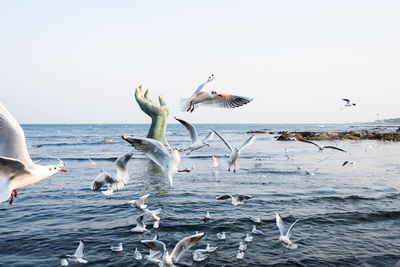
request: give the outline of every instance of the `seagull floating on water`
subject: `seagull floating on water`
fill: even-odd
[[[210,211],[207,211],[205,217],[204,215],[204,220],[203,218],[204,222],[207,222],[211,217],[210,213],[208,212]]]
[[[319,151],[321,151],[321,152],[325,149],[332,149],[344,152],[346,152],[346,151],[342,149],[335,146],[321,146],[311,141],[307,140],[299,140],[302,142],[309,143],[315,145],[317,148],[318,146]]]
[[[17,196],[17,190],[34,184],[59,172],[66,172],[66,170],[56,165],[49,165],[45,166],[34,163],[30,157],[27,148],[24,132],[22,128],[16,120],[1,102],[0,105],[0,202],[6,201],[11,196],[9,203],[11,205]]]
[[[213,160],[213,162],[211,166],[210,167],[210,168],[214,168],[218,167],[219,163],[218,165],[217,157],[216,156],[212,156]]]
[[[143,221],[144,217],[144,215],[140,215],[142,216],[138,216],[136,219],[137,224],[135,228],[130,229],[131,232],[136,233],[141,233],[148,232],[150,231],[146,229],[146,226]]]
[[[216,93],[216,91],[206,92],[208,91],[203,90],[204,86],[210,82],[214,79],[213,73],[207,80],[207,81],[201,84],[196,90],[191,97],[183,99],[180,102],[182,109],[182,111],[193,112],[195,108],[200,105],[206,105],[223,108],[234,108],[242,106],[254,100],[251,98],[233,95]]]
[[[80,240],[79,245],[74,254],[75,255],[64,255],[57,257],[60,259],[64,259],[69,260],[74,262],[83,263],[87,263],[89,262],[83,259],[85,247],[86,247],[85,242],[82,240]]]
[[[232,148],[230,144],[219,134],[214,130],[215,134],[222,140],[231,152],[228,162],[229,166],[228,170],[229,172],[232,165],[234,166],[234,172],[236,172],[236,163],[239,157],[242,150],[247,146],[252,144],[256,138],[255,135],[252,135],[247,141],[243,143],[241,147]]]
[[[221,232],[223,233],[217,233],[217,238],[221,240],[226,240],[226,237],[225,232]]]
[[[243,204],[244,200],[247,200],[252,198],[252,196],[248,195],[239,195],[235,197],[231,196],[233,195],[226,194],[224,195],[223,195],[216,197],[217,200],[221,200],[232,199],[232,205],[237,206],[235,205]]]
[[[134,255],[134,259],[137,260],[142,260],[142,258],[143,258],[141,254],[138,250],[139,249],[135,248]]]
[[[157,240],[141,240],[141,244],[142,243],[147,246],[151,250],[161,252],[163,256],[163,260],[162,261],[164,265],[168,266],[172,266],[173,262],[177,262],[185,251],[186,251],[196,244],[204,237],[205,233],[198,233],[200,234],[193,235],[185,238],[179,241],[175,246],[171,254],[168,253],[166,245],[162,242]]]
[[[247,248],[247,243],[242,241],[239,243],[239,251],[245,251]]]
[[[244,251],[241,251],[239,250],[236,257],[239,261],[240,260],[244,259],[244,255],[245,255]]]
[[[211,253],[215,251],[218,247],[212,247],[207,243],[206,249],[205,250],[209,253]]]
[[[204,261],[207,257],[208,257],[207,252],[204,251],[200,249],[196,250],[192,253],[192,255],[193,261],[198,262]]]
[[[249,217],[250,220],[256,223],[260,223],[261,221],[261,217]]]
[[[264,233],[260,230],[256,229],[256,227],[254,224],[252,227],[252,233],[258,235],[260,235]]]
[[[191,124],[181,119],[174,117],[174,118],[182,124],[189,132],[191,140],[191,144],[185,149],[182,149],[178,151],[181,152],[189,150],[191,150],[185,155],[188,155],[194,151],[202,148],[206,146],[209,146],[208,141],[210,141],[214,136],[214,132],[211,132],[202,140],[199,139],[196,128]]]
[[[292,243],[290,239],[291,233],[295,224],[300,220],[300,218],[295,221],[289,228],[287,232],[281,217],[277,211],[276,216],[276,223],[279,229],[280,233],[279,241],[283,244],[283,246],[287,248],[289,252],[290,247],[294,249],[298,247],[296,244]]]
[[[120,242],[118,246],[111,246],[110,249],[114,252],[119,252],[123,251],[123,243]]]
[[[253,236],[252,235],[247,233],[244,241],[247,243],[249,243],[253,241]]]
[[[146,195],[140,197],[139,200],[131,200],[127,202],[132,205],[134,207],[138,209],[142,209],[147,208],[147,205],[145,203],[146,199],[150,196],[150,194],[146,194]]]
[[[179,170],[178,166],[180,162],[180,156],[178,152],[177,148],[173,148],[169,153],[167,150],[160,142],[149,138],[136,137],[130,136],[122,136],[122,139],[129,143],[138,150],[146,154],[146,156],[168,173],[168,176],[171,187],[173,184],[173,177],[176,172],[190,172],[190,169],[183,170]]]

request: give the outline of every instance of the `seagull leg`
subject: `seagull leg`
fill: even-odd
[[[193,104],[191,111],[190,109],[190,113],[192,113],[194,110],[194,106]]]
[[[233,172],[236,173],[236,167]]]
[[[188,107],[187,112],[189,112],[192,108],[192,100],[189,105],[189,109]]]
[[[14,194],[15,199],[17,196],[17,191],[15,189],[12,191]]]
[[[11,198],[9,202],[9,206],[10,205],[12,204],[14,199],[13,192],[11,194]]]
[[[230,166],[228,169],[228,172],[230,172]]]

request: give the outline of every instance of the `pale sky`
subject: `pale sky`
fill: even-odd
[[[0,0],[0,100],[21,123],[150,123],[149,119],[139,108],[134,99],[134,89],[141,84],[152,91],[152,98],[156,101],[159,94],[164,95],[171,112],[169,122],[174,122],[173,114],[194,123],[341,123],[399,117],[400,81],[400,1],[394,1],[232,1],[99,1],[28,1]],[[189,115],[179,111],[179,100],[190,95],[212,73],[216,78],[207,88],[222,93],[230,93],[255,98],[249,105],[232,110],[201,107]],[[343,98],[349,98],[358,104],[355,108],[341,110]]]

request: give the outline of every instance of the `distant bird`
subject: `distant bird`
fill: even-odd
[[[318,147],[319,151],[321,151],[321,152],[325,149],[332,149],[337,150],[342,152],[346,152],[346,151],[337,147],[333,146],[321,146],[311,141],[307,140],[301,140],[299,141],[312,144],[317,147]]]
[[[189,132],[191,140],[191,144],[186,148],[184,149],[180,149],[179,152],[180,152],[191,150],[185,155],[188,155],[194,151],[202,148],[206,146],[209,146],[208,141],[210,141],[214,136],[214,132],[211,132],[202,140],[199,139],[196,128],[191,124],[181,119],[174,117],[174,118],[182,124]]]
[[[243,240],[247,243],[249,243],[253,241],[253,236],[250,234],[246,234],[245,240]]]
[[[145,203],[146,199],[150,196],[150,194],[146,194],[146,195],[140,197],[139,200],[131,200],[127,202],[132,205],[134,207],[138,209],[143,209],[147,207],[147,205]]]
[[[223,233],[217,233],[217,238],[221,240],[226,240],[226,236],[225,232],[221,232]]]
[[[232,165],[234,166],[234,172],[236,172],[236,163],[239,157],[241,152],[246,146],[250,145],[254,142],[255,138],[255,135],[252,135],[247,141],[243,143],[241,147],[232,148],[230,144],[219,134],[214,130],[215,134],[222,140],[231,152],[228,162],[229,166],[228,170],[229,172]]]
[[[154,219],[158,221],[160,221],[160,217],[158,215],[158,213],[159,215],[162,209],[160,208],[159,208],[155,210],[150,210],[147,208],[143,208],[145,209],[141,209],[143,210],[145,214],[150,216]]]
[[[83,259],[85,247],[86,247],[85,242],[82,240],[80,240],[79,245],[74,254],[75,255],[66,255],[58,256],[59,259],[64,259],[69,260],[74,262],[83,263],[87,263],[89,262]]]
[[[182,111],[193,112],[195,108],[199,105],[207,105],[216,107],[227,108],[234,108],[242,106],[254,100],[251,98],[233,95],[225,94],[221,94],[214,91],[208,92],[203,89],[206,84],[210,82],[214,79],[214,75],[211,75],[206,82],[202,83],[196,90],[191,97],[183,99],[180,102],[182,109]]]
[[[345,161],[342,165],[342,167],[348,164],[349,165],[354,165],[352,166],[356,167],[356,163],[353,161]]]
[[[115,163],[117,167],[117,171],[116,178],[111,176],[109,173],[105,172],[101,172],[95,179],[92,183],[91,188],[93,191],[97,191],[101,189],[105,184],[109,184],[114,188],[112,189],[117,190],[123,187],[128,183],[129,179],[129,175],[126,166],[128,162],[131,158],[133,154],[132,152],[129,152],[117,158],[116,162]]]
[[[231,196],[233,195],[226,194],[224,195],[223,195],[216,197],[217,200],[221,200],[232,199],[232,205],[237,206],[235,205],[243,204],[244,200],[247,200],[252,198],[252,196],[246,195],[239,195],[235,197]]]
[[[147,246],[150,250],[162,252],[163,258],[162,263],[167,266],[172,266],[173,262],[177,262],[185,251],[186,251],[196,244],[204,237],[205,233],[198,233],[200,234],[193,235],[185,238],[179,241],[175,246],[171,254],[169,254],[167,250],[167,246],[162,242],[158,240],[141,240],[141,244],[142,243]]]
[[[290,238],[292,230],[295,225],[300,219],[300,218],[295,221],[289,228],[287,232],[281,217],[277,211],[276,216],[276,223],[279,229],[280,233],[279,241],[283,244],[283,246],[287,248],[289,252],[290,247],[291,248],[294,249],[298,247],[297,245],[291,242]]]
[[[305,169],[298,165],[296,165],[297,169],[301,171],[305,171],[303,172],[307,175],[314,176],[316,173],[320,168],[317,168],[313,170],[309,170]]]
[[[163,170],[167,172],[169,180],[171,187],[173,184],[173,177],[176,172],[190,172],[190,169],[183,170],[179,170],[178,166],[180,162],[180,156],[178,152],[177,148],[173,148],[169,153],[166,149],[161,143],[155,140],[148,138],[137,137],[129,136],[122,136],[122,139],[129,143],[138,150],[142,152],[155,163],[160,166]]]
[[[350,100],[345,98],[346,99],[341,99],[346,102],[345,105],[345,107],[349,107],[356,106],[356,104],[351,102]]]
[[[216,156],[212,156],[213,160],[213,162],[211,166],[210,167],[210,168],[214,168],[218,167],[219,164],[218,163],[217,157]]]
[[[114,252],[119,252],[123,251],[123,243],[120,242],[118,246],[111,246],[110,249]]]
[[[256,223],[260,223],[261,221],[261,217],[249,217],[250,220]]]
[[[245,251],[247,248],[247,243],[242,241],[239,243],[239,251]]]
[[[207,222],[211,217],[210,213],[208,212],[210,211],[207,211],[205,217],[204,215],[204,220],[203,218],[204,222]]]
[[[153,225],[153,229],[158,229],[159,227],[159,221],[158,220],[154,220]]]
[[[144,215],[143,215],[136,217],[136,223],[137,223],[136,227],[135,227],[129,230],[132,232],[135,233],[141,233],[148,232],[150,231],[146,229],[146,226],[143,221],[144,217]]]
[[[193,261],[198,262],[204,261],[208,256],[207,253],[202,250],[198,250],[200,249],[196,250],[192,253],[192,255]]]
[[[252,227],[252,233],[258,235],[260,235],[264,233],[260,230],[256,229],[256,227],[254,224]]]
[[[236,257],[239,261],[240,260],[244,259],[244,255],[245,255],[244,251],[241,251],[239,250]]]
[[[141,254],[138,250],[139,249],[135,248],[134,255],[134,259],[137,260],[142,260],[142,258],[143,258]]]
[[[211,253],[215,251],[218,247],[212,247],[207,243],[206,249],[205,250],[209,253]]]
[[[33,163],[28,152],[24,132],[22,128],[16,120],[1,102],[0,105],[0,202],[4,202],[11,196],[9,203],[11,205],[17,196],[17,190],[34,184],[59,172],[66,172],[66,170],[56,165],[48,165],[46,166]]]

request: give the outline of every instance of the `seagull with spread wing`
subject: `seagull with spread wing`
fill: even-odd
[[[219,134],[214,130],[215,134],[222,140],[231,152],[228,162],[229,166],[228,171],[230,171],[232,164],[234,167],[234,173],[236,173],[236,163],[239,157],[242,150],[246,147],[252,144],[256,138],[255,135],[253,135],[245,142],[240,147],[232,148],[230,144]]]
[[[294,249],[298,247],[296,244],[292,243],[290,239],[291,233],[295,224],[301,219],[297,219],[293,224],[292,223],[287,232],[282,219],[278,212],[276,214],[276,223],[279,229],[280,233],[279,241],[283,244],[283,246],[287,248],[289,252],[290,247]]]
[[[254,100],[251,98],[233,95],[227,94],[221,94],[214,91],[210,92],[203,90],[204,86],[210,82],[214,79],[214,75],[211,75],[206,82],[202,83],[196,90],[191,97],[182,99],[181,101],[182,111],[193,112],[195,108],[199,105],[206,105],[223,108],[234,108],[242,106]]]
[[[307,140],[298,140],[305,143],[309,143],[314,145],[314,146],[318,147],[319,151],[321,152],[325,149],[332,149],[347,153],[346,151],[342,149],[335,146],[321,146],[311,141]]]
[[[80,263],[88,263],[88,261],[83,259],[84,253],[86,246],[85,242],[82,240],[80,240],[79,245],[74,254],[75,255],[64,255],[57,257],[60,259],[68,260]]]
[[[57,165],[40,165],[33,162],[28,152],[24,132],[20,125],[2,103],[0,103],[0,202],[6,201],[10,197],[9,205],[13,204],[14,197],[17,197],[17,190],[34,184],[59,172],[66,172],[66,170]]]
[[[232,205],[237,206],[235,205],[243,204],[244,200],[247,200],[253,197],[249,195],[239,195],[235,197],[231,196],[233,195],[226,194],[224,195],[223,195],[216,197],[217,200],[221,200],[232,199]]]
[[[147,246],[150,250],[155,251],[160,251],[163,255],[163,261],[162,261],[164,266],[173,266],[173,262],[178,262],[182,254],[195,245],[204,237],[205,233],[198,233],[198,234],[187,237],[179,241],[175,246],[171,254],[169,254],[166,245],[162,242],[158,240],[141,240],[141,244],[142,243]]]
[[[356,103],[353,103],[349,100],[351,99],[344,98],[346,99],[341,99],[346,102],[345,105],[345,107],[349,107],[356,106]]]
[[[211,140],[214,136],[214,132],[213,131],[211,132],[202,140],[199,139],[196,128],[191,124],[183,120],[173,117],[182,124],[189,132],[191,140],[191,144],[185,149],[181,150],[178,151],[181,152],[189,150],[191,150],[186,154],[188,155],[194,151],[202,148],[205,146],[210,146],[207,142]]]

